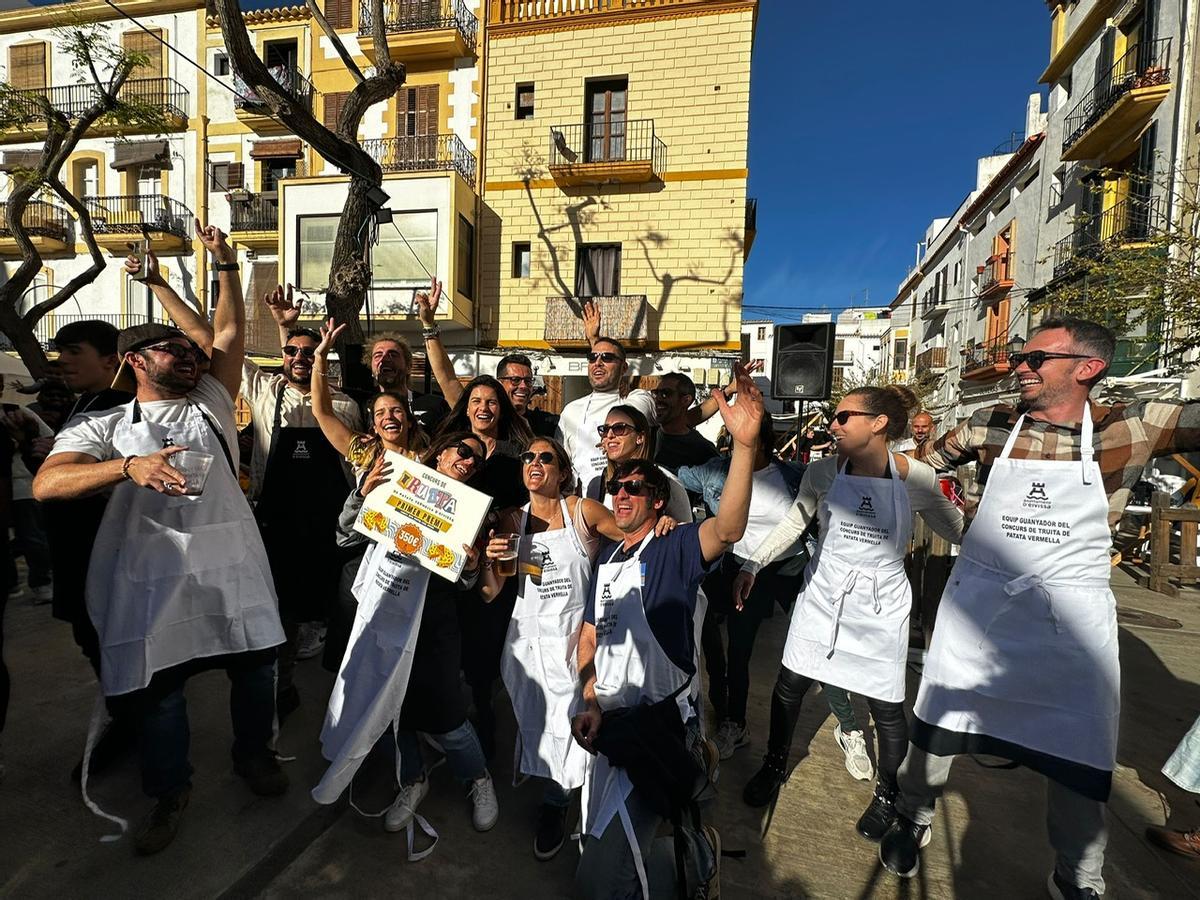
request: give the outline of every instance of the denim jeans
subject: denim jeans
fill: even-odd
[[[552,779],[548,778],[542,778],[543,786],[543,792],[542,801],[543,805],[561,808],[566,808],[570,803],[573,791],[564,788]]]
[[[158,798],[170,795],[190,785],[192,770],[189,760],[190,729],[183,686],[191,676],[210,669],[224,669],[230,681],[230,712],[234,736],[231,755],[236,763],[270,752],[269,745],[273,735],[275,704],[274,648],[191,661],[157,672],[145,688],[109,699],[122,717],[131,716],[139,724],[142,736],[141,767],[143,790],[150,797]]]
[[[453,777],[464,783],[480,778],[487,773],[487,764],[475,729],[468,720],[448,733],[428,735],[442,748]],[[410,784],[424,778],[426,771],[417,732],[410,730],[400,730],[397,735],[397,747],[401,757],[401,783]]]

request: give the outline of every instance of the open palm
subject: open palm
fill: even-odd
[[[763,414],[763,397],[761,391],[755,386],[748,370],[741,362],[734,363],[734,380],[737,386],[737,398],[735,404],[729,405],[721,391],[715,392],[720,414],[727,430],[732,438],[743,445],[752,446],[757,439],[759,429]]]

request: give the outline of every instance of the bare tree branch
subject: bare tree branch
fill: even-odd
[[[347,50],[340,36],[332,27],[314,0],[306,0],[306,4],[312,16],[317,22],[325,36],[329,39],[340,58],[355,80],[359,84],[365,81],[365,77]]]

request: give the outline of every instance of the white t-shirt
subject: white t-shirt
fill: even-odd
[[[594,392],[567,404],[562,411],[557,428],[556,437],[567,451],[581,485],[585,486],[606,467],[607,459],[598,445],[600,439],[596,428],[604,423],[609,411],[616,405],[630,405],[642,412],[648,419],[651,426],[658,425],[653,396],[647,391],[638,389],[631,391],[623,397],[617,392]]]
[[[753,473],[752,493],[747,524],[743,537],[731,548],[733,553],[741,559],[749,559],[770,533],[786,515],[794,500],[778,464],[770,463],[763,469]],[[802,543],[798,542],[782,554],[779,558],[791,557],[799,550]]]
[[[221,432],[236,468],[239,462],[239,449],[236,437],[236,424],[233,400],[226,389],[216,378],[206,374],[202,376],[195,389],[185,397],[171,400],[145,401],[140,403],[143,418],[148,421],[167,426],[187,421],[189,402],[198,407]],[[120,455],[113,449],[113,437],[118,424],[126,415],[128,403],[114,409],[99,413],[78,416],[58,434],[50,456],[70,452],[82,453],[101,461],[112,459]]]

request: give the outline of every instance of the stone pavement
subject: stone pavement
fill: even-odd
[[[225,676],[209,672],[188,685],[195,773],[192,799],[178,840],[157,858],[137,859],[128,841],[99,842],[112,829],[85,809],[67,776],[79,756],[95,694],[90,671],[71,643],[69,629],[23,597],[9,601],[6,655],[13,677],[13,703],[0,746],[8,772],[0,787],[0,896],[30,898],[166,896],[186,898],[312,895],[334,897],[384,896],[411,891],[420,897],[568,897],[575,856],[569,847],[550,863],[538,863],[531,853],[532,823],[540,795],[537,784],[511,788],[511,713],[502,717],[500,747],[494,767],[502,813],[495,830],[481,836],[472,830],[467,797],[440,767],[422,809],[441,834],[440,846],[422,863],[406,863],[404,836],[385,834],[378,820],[362,818],[343,804],[321,809],[307,795],[323,768],[316,740],[331,679],[315,660],[299,665],[304,704],[286,724],[279,741],[294,788],[282,799],[256,799],[231,771]],[[752,744],[723,766],[720,797],[710,812],[728,849],[745,849],[747,858],[724,860],[721,895],[727,898],[1041,898],[1052,858],[1045,838],[1043,784],[1028,771],[991,770],[965,758],[956,767],[920,874],[908,883],[881,871],[874,848],[855,835],[854,822],[869,800],[871,787],[849,778],[832,737],[832,719],[821,696],[810,696],[798,727],[793,773],[770,820],[741,804],[740,788],[756,767],[765,737],[769,696],[787,625],[778,615],[766,624],[756,656],[751,708]],[[1200,864],[1158,853],[1141,838],[1145,824],[1163,822],[1168,808],[1177,827],[1200,824],[1200,804],[1168,783],[1158,770],[1200,709],[1200,594],[1187,592],[1174,600],[1139,589],[1117,572],[1118,602],[1124,611],[1121,634],[1124,707],[1106,876],[1112,898],[1200,897]],[[95,784],[94,796],[106,810],[136,820],[150,805],[140,792],[132,759]],[[377,809],[389,802],[389,763],[379,758],[360,776],[359,806]],[[1182,628],[1163,629],[1141,612],[1179,621]]]

